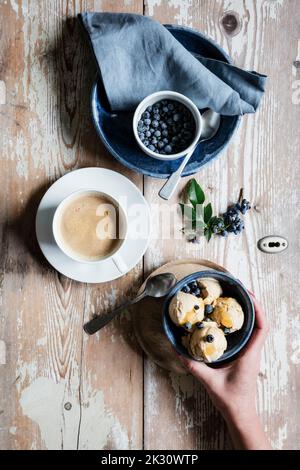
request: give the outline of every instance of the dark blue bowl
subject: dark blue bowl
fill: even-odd
[[[166,178],[177,169],[181,160],[166,161],[159,161],[144,154],[135,140],[132,128],[133,113],[127,112],[112,113],[109,106],[103,84],[102,79],[98,76],[92,88],[91,99],[92,116],[97,133],[109,151],[116,159],[129,168],[148,176],[159,178]],[[182,176],[188,176],[198,172],[201,167],[214,159],[225,149],[238,126],[240,121],[240,116],[222,116],[220,127],[214,138],[205,142],[199,143],[184,171]],[[174,25],[166,25],[171,34],[187,49],[192,53],[224,61],[230,63],[230,59],[223,49],[204,35],[191,29]]]
[[[232,297],[236,299],[242,307],[244,314],[244,323],[241,330],[237,331],[226,336],[228,346],[227,349],[219,359],[209,364],[223,364],[233,360],[246,344],[250,338],[253,330],[255,319],[255,312],[252,300],[245,287],[235,278],[227,274],[216,271],[200,271],[192,274],[184,278],[176,284],[166,297],[163,308],[163,328],[168,339],[178,353],[190,359],[191,357],[186,349],[182,344],[183,329],[175,325],[170,318],[169,313],[169,305],[172,298],[185,284],[200,278],[207,277],[215,279],[219,281],[222,287],[224,296]]]

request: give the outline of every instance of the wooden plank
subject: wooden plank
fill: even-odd
[[[296,19],[300,12],[300,4],[295,0],[247,0],[243,2],[226,0],[176,1],[147,0],[145,13],[164,23],[177,23],[193,27],[216,40],[231,55],[235,64],[250,70],[254,69],[269,75],[268,90],[258,114],[244,117],[240,128],[225,155],[198,173],[197,178],[205,190],[216,211],[224,211],[228,203],[235,201],[242,186],[255,208],[247,218],[245,233],[240,238],[231,237],[227,240],[212,240],[209,245],[204,241],[198,246],[179,240],[154,240],[145,257],[146,274],[165,261],[188,257],[209,259],[224,266],[251,288],[261,300],[271,326],[271,332],[265,348],[258,385],[258,408],[271,442],[277,448],[298,449],[300,428],[298,395],[300,385],[296,370],[299,359],[299,310],[291,292],[297,291],[297,230],[295,226],[296,207],[299,202],[297,189],[298,151],[300,138],[298,127],[300,110],[296,92],[299,76],[296,68],[293,64],[299,54],[299,38]],[[145,364],[145,449],[194,449],[227,448],[230,444],[224,425],[201,387],[191,377],[179,378],[162,371],[146,359]],[[257,250],[257,242],[262,236],[275,233],[285,236],[290,242],[289,250],[279,255],[266,255]],[[151,179],[145,179],[145,195],[150,203],[164,205],[157,195],[162,182]],[[230,9],[237,13],[237,35],[228,34],[232,23],[225,18],[226,29],[222,28],[222,18]],[[290,339],[290,318],[293,323],[293,338]],[[181,187],[185,185],[188,179],[183,179]],[[175,225],[180,229],[180,218]]]
[[[103,166],[120,171],[142,188],[142,177],[125,170],[105,151],[91,124],[89,105],[89,92],[96,71],[87,43],[83,38],[75,17],[78,12],[86,10],[133,11],[143,13],[142,0],[123,1],[22,1],[12,0],[0,2],[0,23],[1,37],[0,60],[0,153],[1,157],[0,208],[1,251],[0,266],[0,320],[1,364],[0,449],[14,449],[139,448],[142,444],[143,409],[142,390],[142,360],[131,332],[130,321],[127,315],[115,322],[104,332],[92,338],[83,335],[82,325],[91,313],[109,309],[121,300],[142,277],[142,262],[122,280],[115,281],[107,285],[91,286],[73,282],[56,273],[45,261],[37,248],[34,232],[34,218],[37,205],[46,188],[61,175],[76,168],[91,166]]]

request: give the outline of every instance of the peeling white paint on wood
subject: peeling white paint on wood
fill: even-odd
[[[195,379],[190,375],[177,375],[173,373],[169,373],[170,377],[172,386],[175,394],[175,411],[177,420],[181,423],[184,419],[186,432],[187,431],[194,428],[195,420],[195,410],[191,409],[186,406],[186,401],[194,397],[195,389]]]
[[[6,363],[6,345],[4,341],[2,340],[0,340],[0,365],[5,365]]]
[[[41,377],[37,379],[29,386],[22,391],[20,399],[20,403],[23,414],[31,419],[38,425],[44,445],[49,450],[60,449],[62,445],[61,438],[61,432],[63,425],[63,410],[64,384],[60,383],[57,384],[51,380],[45,377]],[[77,427],[77,422],[72,423]]]
[[[0,105],[2,105],[6,104],[6,86],[4,81],[2,80],[0,80]]]
[[[129,449],[129,444],[127,432],[120,424],[118,420],[114,418],[112,411],[105,406],[103,391],[98,391],[90,396],[88,402],[82,404],[85,411],[82,418],[80,429],[79,449],[87,450],[97,450],[105,448],[109,439],[113,439],[117,448],[122,449]]]
[[[174,8],[176,12],[175,11],[174,19],[174,23],[187,26],[192,26],[193,19],[192,17],[191,8],[193,5],[193,1],[191,0],[184,0],[186,1],[178,0],[169,0],[169,6]]]
[[[299,71],[299,66],[297,66],[296,68],[295,63],[299,64],[300,62],[300,40],[299,38],[298,43],[297,54],[293,63],[292,68],[292,73],[294,77],[297,77],[298,69]]]
[[[13,435],[16,435],[17,431],[17,427],[15,426],[11,426],[9,429],[9,433]]]
[[[20,402],[23,414],[35,422],[41,435],[43,445],[47,450],[62,449],[75,449],[78,441],[78,448],[86,450],[99,450],[106,447],[109,439],[113,440],[118,449],[129,449],[129,441],[127,431],[114,416],[111,410],[107,409],[104,402],[104,396],[102,391],[95,392],[91,390],[89,400],[82,403],[84,411],[80,419],[80,408],[76,396],[70,395],[66,396],[66,384],[64,380],[57,383],[47,377],[39,377],[21,392]],[[11,428],[10,432],[16,434],[16,428]],[[65,407],[66,402],[71,409]]]

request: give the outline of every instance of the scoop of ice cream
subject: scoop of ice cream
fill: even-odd
[[[244,314],[242,308],[238,302],[234,298],[226,297],[220,297],[215,301],[214,306],[214,310],[211,316],[212,320],[218,323],[218,325],[222,326],[228,329],[230,333],[238,330],[242,327],[244,320]]]
[[[200,329],[196,329],[190,336],[187,348],[191,356],[195,359],[199,361],[204,361],[211,362],[215,361],[220,358],[223,354],[227,347],[227,342],[223,331],[218,327],[217,323],[213,322],[202,322],[203,327]],[[185,345],[187,342],[185,336]]]
[[[217,279],[209,278],[201,278],[197,280],[198,284],[201,289],[201,295],[204,300],[204,304],[207,305],[213,303],[216,299],[222,295],[222,289],[220,284]]]
[[[204,304],[203,299],[199,298],[191,294],[179,291],[173,298],[170,303],[169,308],[169,314],[172,321],[177,325],[183,325],[189,323],[192,325],[203,320],[204,316]]]

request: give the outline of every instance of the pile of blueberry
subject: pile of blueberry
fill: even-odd
[[[159,154],[175,154],[180,152],[189,147],[195,135],[195,121],[193,116],[189,109],[178,101],[172,100],[161,100],[151,106],[148,106],[141,116],[137,127],[138,135],[143,144],[150,150]]]
[[[240,233],[244,230],[244,223],[240,216],[240,213],[245,215],[247,211],[251,209],[250,202],[245,199],[244,198],[241,202],[234,205],[228,208],[227,211],[223,214],[223,218],[220,217],[215,219],[212,228],[213,233],[218,234],[222,236],[227,237],[229,233],[233,233],[236,235]]]
[[[195,281],[191,281],[191,282],[187,284],[182,287],[181,291],[185,293],[189,293],[194,295],[199,298],[201,297],[201,290],[197,282]]]

